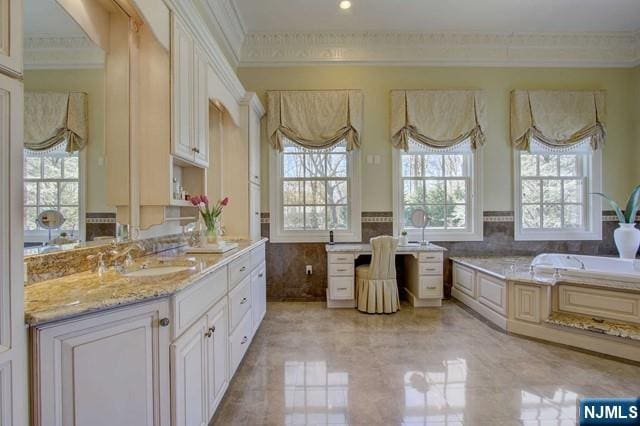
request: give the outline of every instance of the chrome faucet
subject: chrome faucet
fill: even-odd
[[[91,255],[87,256],[87,260],[91,261],[92,260],[97,259],[97,263],[96,268],[95,270],[98,276],[98,277],[102,277],[105,273],[107,269],[107,268],[106,264],[104,260],[105,253],[103,252],[99,252],[94,255]]]
[[[121,250],[118,249],[118,245],[114,242],[111,249],[109,253],[113,262],[113,264],[117,272],[126,272],[130,268],[133,263],[133,258],[131,254],[132,251],[137,250],[144,252],[145,248],[139,243],[135,242],[129,244]],[[124,257],[123,261],[119,260]]]
[[[567,255],[566,258],[568,260],[573,260],[577,261],[580,265],[580,269],[582,270],[586,270],[586,268],[584,262],[576,256],[572,255]]]

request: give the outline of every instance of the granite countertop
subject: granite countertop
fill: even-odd
[[[371,245],[367,243],[360,244],[358,243],[337,243],[335,244],[326,244],[325,246],[326,252],[371,252]],[[397,246],[397,253],[410,252],[422,252],[445,251],[447,249],[430,243],[424,246],[419,245]]]
[[[166,261],[172,264],[191,265],[189,270],[158,276],[142,277],[127,277],[117,273],[111,268],[100,278],[95,272],[87,271],[25,286],[25,323],[33,325],[56,321],[116,307],[169,296],[188,287],[209,273],[223,266],[267,240],[262,239],[254,241],[240,240],[238,248],[223,254],[186,254],[183,248],[138,259],[136,263],[150,263]]]

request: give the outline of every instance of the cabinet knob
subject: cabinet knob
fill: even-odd
[[[245,344],[248,340],[248,337],[246,336],[244,336],[241,342],[241,344]]]
[[[260,278],[261,278],[265,275],[263,273],[259,273],[258,276]]]
[[[244,272],[246,270],[246,266],[242,266],[244,267],[241,267],[239,271],[242,272]]]
[[[216,330],[215,326],[213,326],[208,329],[208,330],[205,334],[205,335],[207,338],[211,338],[215,331]]]
[[[247,298],[245,296],[241,301],[240,303],[241,305],[246,303],[247,302]]]
[[[170,323],[170,322],[169,318],[161,318],[159,322],[160,326],[165,327],[167,327]]]

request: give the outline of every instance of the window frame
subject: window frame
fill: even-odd
[[[425,229],[425,239],[429,241],[441,242],[452,241],[483,241],[483,178],[480,170],[483,163],[483,148],[471,149],[470,157],[469,192],[468,222],[470,226],[467,230],[433,230]],[[398,237],[402,230],[401,225],[401,219],[403,214],[402,157],[403,151],[392,147],[393,201],[393,234]],[[422,230],[408,229],[408,239],[412,241],[422,239]]]
[[[520,156],[521,150],[513,149],[513,165],[514,207],[514,241],[537,241],[548,240],[552,241],[565,240],[583,241],[588,240],[602,240],[602,214],[601,201],[590,193],[602,191],[602,150],[591,151],[587,157],[582,178],[586,180],[584,191],[584,199],[585,229],[559,228],[555,230],[549,229],[525,229],[522,225],[522,193],[521,188],[522,182],[520,162]],[[551,155],[571,154],[571,152],[554,153],[550,152]]]
[[[284,211],[282,187],[284,178],[282,174],[284,153],[269,147],[269,188],[270,210],[270,241],[276,243],[302,243],[329,242],[329,230],[284,230]],[[360,149],[346,152],[348,175],[347,179],[349,191],[347,204],[349,211],[349,222],[347,230],[334,230],[334,242],[361,242],[361,176]]]

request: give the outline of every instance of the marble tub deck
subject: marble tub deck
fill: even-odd
[[[447,302],[439,309],[414,309],[404,303],[399,313],[391,315],[366,315],[350,309],[326,309],[323,303],[269,303],[266,317],[211,424],[218,425],[350,424],[355,425],[519,425],[575,425],[577,399],[588,396],[613,397],[640,395],[640,366],[506,334],[491,327],[454,302]]]

